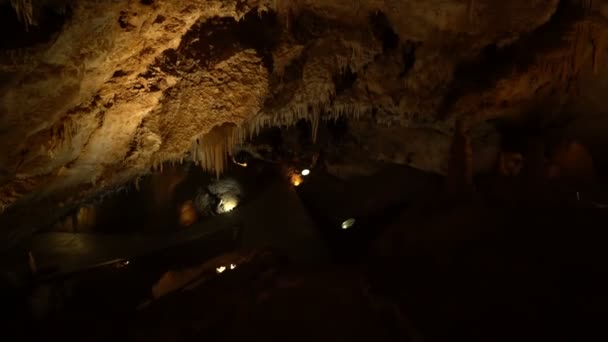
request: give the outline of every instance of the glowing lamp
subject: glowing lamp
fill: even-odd
[[[237,266],[236,264],[230,264],[230,270],[234,270]]]
[[[237,161],[233,158],[232,159],[233,163],[242,167],[246,167],[249,165],[245,162],[242,163]]]
[[[236,199],[230,198],[231,199],[223,200],[222,199],[222,204],[223,212],[229,212],[236,208],[237,204],[238,204]]]
[[[221,266],[216,268],[216,273],[219,274],[223,273],[226,269],[226,267],[225,266]]]
[[[291,183],[296,187],[300,185],[303,181],[302,177],[298,174],[293,174],[291,177]]]
[[[301,171],[301,175],[304,176],[308,176],[310,174],[310,170],[309,169],[305,169]]]
[[[122,260],[117,262],[112,265],[113,267],[119,269],[127,267],[130,263],[130,261],[128,260]]]
[[[347,229],[351,228],[355,223],[357,221],[353,218],[351,218],[346,220],[341,224],[341,228],[346,230]]]

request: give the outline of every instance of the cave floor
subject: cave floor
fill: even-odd
[[[435,341],[471,340],[476,341],[550,340],[559,341],[587,340],[602,333],[608,315],[607,274],[608,253],[605,248],[607,211],[578,205],[570,199],[548,203],[531,200],[486,203],[478,197],[457,201],[440,200],[436,181],[429,178],[423,187],[421,177],[411,184],[390,182],[390,170],[382,177],[398,191],[412,193],[393,197],[388,188],[360,185],[328,187],[334,180],[324,175],[313,176],[297,190],[284,180],[268,183],[266,189],[231,213],[214,217],[173,235],[117,235],[89,236],[39,235],[39,246],[49,246],[34,250],[48,269],[60,264],[68,274],[46,279],[30,296],[31,308],[45,313],[47,318],[36,322],[37,330],[23,333],[48,338],[100,340],[117,339],[144,340],[192,340],[235,341],[244,339],[306,341],[430,340]],[[194,275],[186,290],[179,290],[141,306],[151,299],[152,286],[169,270],[187,273],[201,264],[212,272]],[[237,263],[238,268],[215,274],[216,264],[210,264],[217,255],[265,250],[269,252]],[[350,212],[344,210],[350,207],[360,220],[354,230],[337,234],[337,223]],[[357,198],[369,198],[371,204],[386,201],[380,206],[394,208],[372,216],[376,209],[357,202]],[[112,259],[129,260],[128,266],[120,263],[88,269],[91,265]],[[428,202],[414,206],[410,201],[427,192]],[[50,247],[51,243],[60,243],[60,248]]]

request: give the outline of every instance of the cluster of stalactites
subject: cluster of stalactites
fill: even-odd
[[[578,5],[582,7],[583,9],[587,10],[591,10],[593,7],[593,0],[577,0]]]
[[[565,53],[558,51],[553,58],[550,56],[548,60],[542,64],[543,72],[551,75],[555,75],[560,81],[565,82],[579,75],[586,64],[589,60],[588,49],[590,42],[593,46],[591,61],[594,71],[597,72],[602,60],[606,58],[606,44],[608,41],[608,32],[600,25],[592,20],[584,20],[575,23],[570,32],[564,38],[568,44]]]
[[[210,132],[201,135],[192,141],[191,158],[193,162],[203,168],[205,171],[213,173],[219,178],[225,169],[229,155],[233,155],[234,146],[240,142],[235,139],[234,133],[236,126],[231,123],[214,127]]]
[[[606,51],[608,39],[608,32],[603,24],[590,20],[591,21],[586,21],[576,26],[575,37],[573,44],[573,53],[575,57],[581,54],[578,50],[582,50],[582,45],[591,43],[593,47],[592,56],[592,60],[591,60],[594,72],[597,73],[600,65],[602,64],[606,57]],[[580,61],[581,65],[584,61]]]
[[[236,141],[243,142],[256,136],[265,128],[270,127],[293,127],[298,121],[303,120],[310,122],[313,143],[317,140],[319,124],[321,120],[327,121],[332,120],[336,121],[342,117],[352,118],[358,120],[362,114],[370,111],[370,108],[357,105],[351,105],[335,104],[329,109],[324,105],[314,105],[298,104],[293,106],[289,109],[272,115],[261,113],[254,118],[242,124],[234,133]]]
[[[319,125],[321,120],[337,120],[342,117],[347,117],[355,119],[359,119],[362,114],[369,111],[369,108],[355,105],[342,105],[336,104],[329,110],[322,106],[315,106],[301,105],[293,106],[291,110],[284,111],[273,115],[267,115],[261,114],[252,119],[245,122],[238,127],[232,123],[214,127],[210,132],[201,135],[193,140],[190,153],[192,161],[208,172],[214,173],[218,177],[224,172],[229,156],[233,155],[234,147],[242,144],[258,135],[264,128],[273,127],[291,127],[301,120],[305,120],[311,123],[313,143],[317,138]]]
[[[28,31],[30,26],[36,25],[33,18],[33,9],[32,0],[11,0],[11,4],[17,15],[20,21],[22,21],[25,26],[26,31]]]

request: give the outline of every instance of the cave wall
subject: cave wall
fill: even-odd
[[[530,109],[547,97],[571,94],[584,67],[598,68],[604,61],[605,3],[597,1],[519,0],[510,1],[466,0],[400,1],[393,0],[347,1],[300,0],[296,1],[96,1],[45,1],[34,7],[31,33],[50,32],[35,39],[16,21],[6,21],[3,35],[9,36],[9,28],[20,38],[0,49],[0,206],[1,210],[42,200],[68,205],[123,185],[167,162],[181,162],[201,148],[203,160],[214,146],[196,145],[213,127],[228,123],[235,125],[230,136],[218,143],[228,145],[227,151],[270,126],[289,126],[304,118],[318,128],[319,121],[340,117],[368,120],[380,127],[405,127],[412,133],[405,141],[427,141],[424,159],[412,166],[441,174],[444,148],[456,118],[466,118],[472,128],[492,118],[508,116]],[[1,7],[3,16],[18,18],[6,1]],[[43,21],[47,12],[60,13],[59,19]]]

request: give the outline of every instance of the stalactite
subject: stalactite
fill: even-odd
[[[547,55],[543,57],[543,61],[539,63],[539,72],[543,74],[545,78],[551,78],[559,81],[568,89],[568,85],[572,83],[571,81],[579,76],[585,66],[590,62],[594,71],[598,72],[598,66],[602,65],[602,61],[605,57],[606,51],[606,31],[603,26],[596,23],[592,17],[586,17],[581,20],[572,24],[568,32],[563,35],[564,47],[555,51],[553,55]],[[589,2],[579,2],[580,6],[586,10],[593,4]]]
[[[135,188],[138,192],[140,189],[140,183],[141,177],[138,177],[135,179],[134,186],[135,184]]]
[[[23,22],[25,26],[25,30],[29,32],[29,27],[35,25],[33,17],[33,11],[32,0],[11,0],[11,4],[16,13],[19,20]]]
[[[358,120],[363,113],[370,111],[370,107],[362,107],[358,105],[336,104],[330,109],[323,103],[310,106],[302,103],[293,105],[288,109],[275,114],[261,113],[237,127],[232,124],[226,124],[214,127],[210,132],[201,135],[193,140],[190,153],[192,161],[208,172],[213,172],[218,177],[223,173],[228,160],[228,156],[232,156],[235,146],[240,145],[260,134],[262,130],[268,127],[291,127],[301,120],[305,120],[311,123],[312,131],[312,140],[316,142],[320,121],[335,120],[345,116]]]
[[[233,154],[234,147],[237,142],[241,141],[242,138],[235,134],[236,129],[234,124],[225,124],[215,127],[209,132],[200,136],[193,141],[191,151],[191,157],[194,163],[202,167],[205,171],[215,173],[217,178],[224,172],[227,161],[227,156]]]
[[[592,10],[593,6],[593,0],[585,0],[583,5],[586,10]]]
[[[606,58],[607,50],[607,44],[608,32],[603,29],[594,29],[591,40],[593,45],[593,69],[595,74],[599,71],[599,67]]]
[[[593,0],[574,0],[570,2],[577,6],[586,11],[591,11],[593,8],[593,4],[594,6]]]
[[[468,14],[469,22],[472,23],[473,23],[473,20],[475,8],[475,0],[469,0],[468,9]]]
[[[313,112],[312,117],[311,124],[312,122],[312,139],[313,143],[316,143],[318,132],[319,122],[320,114],[318,111],[314,111],[316,112]]]
[[[305,120],[311,123],[312,133],[312,140],[316,141],[320,122],[331,120],[336,121],[342,117],[346,117],[358,120],[363,113],[371,112],[371,107],[349,104],[336,104],[329,106],[323,103],[319,103],[315,105],[310,105],[298,103],[293,105],[288,109],[272,114],[264,113],[260,113],[253,118],[241,124],[238,128],[234,130],[231,139],[234,145],[238,145],[242,144],[247,140],[253,139],[256,136],[265,128],[270,127],[291,127],[301,120]]]

